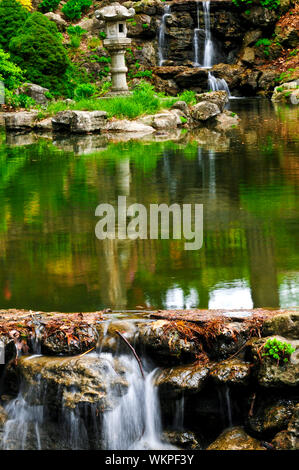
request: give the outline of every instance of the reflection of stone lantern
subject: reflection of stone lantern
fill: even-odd
[[[112,80],[111,94],[128,94],[128,88],[126,78],[126,74],[128,70],[125,64],[125,53],[127,48],[131,43],[131,39],[127,37],[127,33],[126,20],[133,17],[136,11],[132,8],[128,9],[118,3],[113,3],[113,4],[96,11],[95,15],[97,19],[105,21],[106,31],[106,38],[104,41],[104,45],[111,54],[112,68],[111,66]]]

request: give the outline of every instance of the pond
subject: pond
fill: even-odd
[[[1,134],[0,161],[0,308],[14,307],[50,311],[93,311],[108,307],[115,309],[164,308],[217,308],[288,307],[299,305],[299,158],[298,109],[285,106],[275,106],[262,99],[231,100],[230,109],[241,117],[241,125],[223,134],[205,129],[192,133],[184,132],[174,141],[164,140],[161,136],[155,140],[109,142],[101,136],[47,138],[28,135],[18,136]],[[141,203],[147,207],[152,203],[201,203],[204,209],[203,247],[196,251],[184,251],[184,240],[98,240],[95,235],[95,209],[102,201],[117,205],[117,197],[126,196],[129,203]]]

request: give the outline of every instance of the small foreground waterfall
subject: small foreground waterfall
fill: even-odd
[[[170,5],[165,5],[163,14],[158,32],[158,52],[159,66],[162,66],[164,62],[166,59],[165,55],[166,51],[166,20],[171,14],[171,9]]]
[[[145,379],[142,378],[137,362],[128,356],[121,356],[120,360],[125,370],[125,376],[129,384],[128,393],[122,397],[118,406],[112,410],[105,413],[103,421],[103,440],[105,449],[116,450],[153,450],[174,449],[173,446],[162,443],[160,437],[162,431],[160,411],[160,406],[157,391],[153,381],[156,370],[149,372],[145,372]],[[106,354],[107,358],[113,359],[110,354]]]
[[[204,22],[205,26],[205,41],[204,45],[203,66],[208,69],[213,66],[213,59],[215,54],[214,51],[214,47],[211,35],[210,14],[210,1],[203,1]],[[229,97],[231,94],[227,82],[223,79],[216,78],[210,71],[208,74],[208,83],[210,91],[216,91],[223,90],[227,92]],[[195,59],[196,62],[196,56]]]

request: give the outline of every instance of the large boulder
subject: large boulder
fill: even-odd
[[[229,98],[228,95],[226,91],[214,91],[214,92],[198,94],[196,96],[197,103],[205,101],[213,103],[217,105],[221,112],[222,110],[223,112],[225,105],[229,102]]]
[[[283,337],[279,336],[274,336],[261,339],[252,340],[250,345],[251,353],[257,369],[257,377],[259,385],[266,388],[272,388],[299,387],[299,340],[294,340],[290,341]],[[289,362],[282,364],[275,361],[272,357],[262,356],[263,352],[263,347],[266,343],[268,339],[272,339],[275,338],[282,342],[288,342],[295,348],[295,352],[291,356]]]
[[[145,123],[137,121],[121,120],[114,120],[108,122],[106,128],[107,132],[114,132],[131,133],[145,135],[155,132],[155,130],[152,126],[144,124]]]
[[[170,130],[176,128],[178,123],[176,115],[173,114],[169,112],[162,112],[164,113],[160,113],[153,115],[146,116],[140,119],[144,124],[153,128],[156,130]]]
[[[193,89],[206,90],[208,87],[208,72],[206,69],[192,68],[187,68],[185,67],[183,71],[179,73],[175,76],[175,80],[178,86],[183,89]]]
[[[9,131],[27,132],[34,128],[36,123],[38,111],[23,111],[21,112],[6,113],[4,117],[6,130]]]
[[[207,450],[254,450],[267,450],[261,446],[260,442],[255,439],[247,434],[242,427],[235,427],[225,431],[211,444],[208,446]]]
[[[49,91],[49,89],[36,84],[30,83],[26,83],[17,89],[17,94],[24,94],[34,99],[37,104],[47,104],[48,102],[46,95]]]
[[[75,355],[80,354],[93,348],[96,346],[98,338],[98,333],[94,326],[86,325],[71,327],[64,325],[54,328],[47,328],[45,329],[41,339],[41,349],[43,354],[56,355],[62,354],[65,355]]]
[[[52,357],[43,356],[29,357],[22,356],[18,362],[18,371],[26,385],[27,392],[24,390],[24,397],[29,403],[34,400],[34,404],[46,404],[52,409],[61,409],[62,403],[65,407],[73,409],[78,406],[83,406],[87,404],[95,404],[102,411],[113,408],[115,404],[115,399],[126,392],[128,385],[123,376],[124,371],[116,360],[112,362],[94,355],[86,355],[80,358]]]
[[[297,404],[294,410],[293,415],[289,423],[287,430],[282,431],[277,434],[273,439],[272,443],[277,450],[299,450],[299,404]]]
[[[290,312],[277,315],[265,321],[263,325],[263,336],[279,335],[283,336],[287,338],[295,339],[299,339],[299,312]]]
[[[275,397],[270,396],[267,398],[262,398],[253,406],[253,413],[249,414],[248,421],[251,430],[258,434],[269,436],[286,429],[294,411],[294,401],[287,399],[275,399]]]
[[[220,114],[221,111],[220,111],[219,107],[215,103],[207,101],[203,101],[199,103],[198,103],[191,108],[191,114],[192,118],[195,123],[199,122],[203,122],[211,119]]]
[[[60,15],[53,12],[47,12],[49,13],[45,13],[45,15],[49,20],[54,22],[56,25],[59,31],[64,32],[66,29],[68,24],[67,23]]]
[[[275,87],[274,92],[272,96],[272,101],[277,102],[289,102],[290,104],[297,105],[299,104],[299,79],[294,81],[281,84],[280,86]]]
[[[172,444],[176,448],[182,449],[197,450],[202,450],[202,445],[197,437],[193,432],[187,431],[164,431],[162,435],[162,441]]]
[[[170,364],[187,363],[195,359],[197,352],[196,344],[192,341],[185,340],[181,337],[176,329],[171,327],[170,322],[163,320],[157,320],[157,321],[139,324],[138,329],[138,336],[136,340],[141,348],[150,353],[159,363],[168,365]]]
[[[106,125],[107,113],[104,111],[75,111],[70,110],[66,111],[62,111],[58,113],[52,118],[52,122],[53,130],[57,132],[62,132],[85,133],[94,132],[99,131],[104,129]]]
[[[163,369],[156,378],[156,384],[162,393],[176,397],[188,394],[198,393],[204,386],[209,376],[209,367],[206,365],[195,364],[197,365],[179,366],[168,369]]]

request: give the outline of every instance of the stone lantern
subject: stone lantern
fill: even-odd
[[[128,9],[118,3],[114,3],[95,12],[96,18],[105,22],[106,32],[106,38],[104,41],[104,45],[110,53],[112,65],[111,69],[112,77],[112,81],[111,94],[128,94],[128,89],[126,77],[126,74],[128,70],[125,64],[125,53],[127,48],[131,43],[131,39],[127,37],[127,31],[126,20],[134,17],[136,11],[132,8]]]

